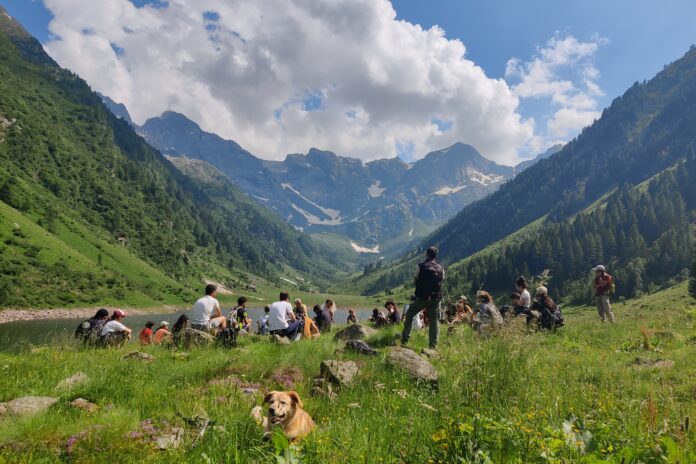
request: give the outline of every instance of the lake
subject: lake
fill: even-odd
[[[72,337],[77,326],[86,319],[82,318],[70,318],[68,319],[48,319],[28,321],[17,321],[0,324],[0,351],[17,352],[36,346],[48,344]],[[162,321],[168,321],[172,326],[181,314],[186,314],[190,311],[180,311],[175,313],[134,315],[128,315],[123,323],[133,330],[135,342],[137,342],[137,336],[147,321],[153,321],[157,325]],[[248,308],[249,315],[254,322],[254,330],[257,322],[263,315],[263,308]],[[335,318],[338,324],[345,324],[348,314],[347,310],[338,309]],[[365,322],[371,315],[371,310],[356,310],[359,320]]]

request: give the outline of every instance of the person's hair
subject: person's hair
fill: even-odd
[[[480,299],[485,302],[488,303],[492,302],[493,300],[492,296],[487,292],[485,291],[479,291],[477,295],[477,298]]]
[[[107,318],[109,315],[109,313],[107,309],[101,308],[95,314],[93,318],[94,319],[101,320]]]
[[[355,309],[353,308],[351,308],[347,311],[349,311],[349,314],[355,314]]]
[[[240,306],[244,304],[248,301],[246,297],[242,296],[238,298],[237,303]]]
[[[396,308],[396,305],[393,299],[389,299],[385,302],[384,307],[387,308],[391,305],[394,305]]]
[[[213,284],[207,284],[205,288],[205,295],[209,296],[216,292],[217,290],[217,286]]]
[[[438,253],[438,248],[434,246],[430,246],[426,251],[426,255],[428,259],[434,259],[437,257]]]
[[[327,299],[325,302],[327,308],[334,306],[334,301],[330,299]]]
[[[379,314],[380,312],[379,308],[374,308],[373,311],[373,315],[375,315],[375,316]]]
[[[265,306],[264,309],[265,312],[270,312],[270,308],[269,306]]]
[[[186,327],[189,320],[188,316],[184,314],[182,314],[177,320],[174,325],[172,329],[174,331],[179,331],[185,328]]]
[[[528,288],[528,284],[526,280],[523,276],[519,276],[516,280],[515,282],[517,286],[519,286],[520,288],[527,289]]]
[[[514,292],[510,294],[510,299],[520,299],[521,297],[520,293]]]
[[[287,301],[289,298],[289,292],[285,291],[281,292],[280,291],[279,297],[280,301]]]
[[[320,306],[320,305],[316,305],[313,307],[313,311],[316,313],[322,312],[320,311],[322,310]]]
[[[152,321],[147,321],[145,325],[145,327],[150,329],[154,327],[155,323]]]
[[[301,316],[302,316],[306,315],[306,309],[307,311],[306,305],[302,304],[301,306],[297,308],[297,314]]]

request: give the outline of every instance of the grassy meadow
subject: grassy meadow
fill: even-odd
[[[27,395],[57,395],[61,400],[44,413],[30,418],[0,420],[0,462],[142,462],[243,463],[250,462],[443,463],[462,462],[503,463],[567,462],[606,463],[696,462],[696,437],[691,424],[696,416],[696,306],[683,285],[615,306],[618,323],[601,325],[592,307],[566,310],[566,327],[554,334],[526,332],[523,326],[509,325],[501,335],[483,339],[464,326],[450,334],[443,329],[438,358],[432,362],[441,375],[438,390],[416,383],[384,362],[397,329],[386,329],[369,341],[381,354],[375,357],[335,352],[338,346],[331,335],[282,347],[259,337],[242,338],[238,349],[202,348],[179,352],[153,346],[141,349],[157,358],[151,362],[123,359],[124,354],[141,347],[134,341],[123,350],[82,349],[64,341],[17,355],[0,354],[0,401]],[[261,403],[264,392],[273,389],[297,389],[318,426],[312,435],[290,448],[281,436],[263,443],[261,430],[249,416],[251,408]],[[312,380],[324,359],[354,359],[361,369],[353,387],[340,389],[336,401],[310,395]],[[182,426],[189,431],[179,448],[160,452],[150,439],[166,424]],[[205,435],[196,441],[184,418],[206,416],[212,421]],[[56,384],[77,372],[84,372],[91,380],[73,390],[57,391]],[[92,413],[73,408],[69,403],[80,396],[100,406]],[[424,330],[413,337],[412,347],[418,351],[427,344]],[[211,380],[228,378],[228,383],[209,384]],[[244,388],[260,389],[248,396]]]

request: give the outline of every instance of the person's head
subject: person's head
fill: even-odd
[[[349,313],[350,315],[354,315],[356,314],[355,309],[351,308],[349,309]]]
[[[519,276],[516,280],[515,283],[518,288],[522,290],[529,288],[526,280],[523,276]]]
[[[521,297],[519,293],[515,292],[514,292],[510,294],[510,300],[513,305],[517,305],[519,303],[520,297]]]
[[[160,328],[162,328],[167,329],[169,325],[170,325],[168,321],[161,321],[159,327]]]
[[[604,265],[598,265],[593,268],[593,270],[596,275],[603,275],[606,271],[606,269]]]
[[[481,290],[477,293],[477,300],[482,303],[489,303],[493,301],[492,297],[488,292]]]
[[[396,305],[394,301],[392,299],[388,299],[390,300],[387,300],[384,306],[387,310],[391,311],[395,309],[396,309]]]
[[[108,318],[109,317],[109,313],[107,309],[101,308],[95,314],[93,318],[93,319],[100,320],[104,320]]]
[[[438,252],[438,248],[434,246],[430,246],[426,251],[426,257],[428,260],[432,260],[437,258]]]
[[[205,295],[208,296],[215,297],[217,293],[217,286],[213,284],[207,284],[205,288]]]
[[[290,297],[289,294],[289,292],[285,291],[281,292],[280,291],[279,297],[280,301],[288,301]]]
[[[174,325],[173,330],[178,331],[183,329],[187,327],[189,319],[187,315],[183,314],[177,319],[177,320]]]
[[[319,305],[315,305],[313,308],[313,310],[316,314],[320,314],[322,310],[322,309]]]
[[[306,305],[302,304],[297,308],[297,312],[296,310],[298,316],[305,316],[307,311]]]
[[[270,311],[270,307],[269,306],[265,306],[264,308],[264,312],[267,313],[271,312]]]
[[[466,304],[468,303],[468,299],[465,295],[461,295],[459,298],[458,302],[462,304]]]
[[[113,313],[111,319],[114,320],[121,320],[125,318],[127,314],[125,311],[119,309],[115,309]]]
[[[147,321],[144,328],[151,329],[154,327],[155,323],[152,321]]]
[[[379,316],[380,312],[379,308],[374,308],[373,311],[373,316],[375,317]]]
[[[326,309],[327,308],[332,308],[335,304],[333,300],[329,299],[328,298],[325,302]]]
[[[541,286],[537,288],[535,293],[537,297],[542,298],[544,298],[548,296],[548,290],[545,286]]]
[[[248,301],[246,297],[242,296],[238,298],[237,302],[238,306],[244,307]]]
[[[296,298],[294,301],[294,303],[295,307],[299,309],[302,305],[303,304],[300,298]]]

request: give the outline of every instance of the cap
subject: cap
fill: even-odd
[[[167,321],[162,321],[160,324],[160,326],[168,326],[169,324],[169,322]]]
[[[592,270],[596,272],[596,271],[600,271],[604,272],[606,269],[604,265],[597,265],[597,266],[592,269]]]
[[[128,314],[124,311],[120,309],[116,309],[113,314],[114,317],[126,317],[127,315]]]
[[[548,295],[548,290],[546,287],[542,286],[541,286],[536,289],[536,294]]]

